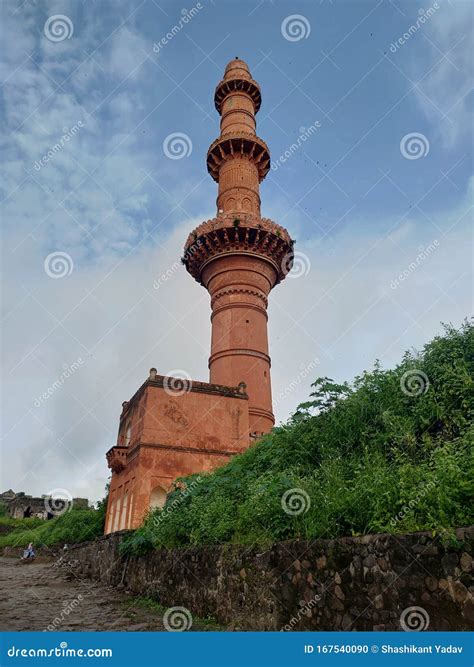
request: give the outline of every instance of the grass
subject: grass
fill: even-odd
[[[133,607],[138,607],[149,611],[154,615],[162,618],[166,612],[168,608],[162,605],[156,600],[150,597],[144,596],[138,596],[133,598],[133,605],[130,606],[130,601],[125,601],[123,604],[129,606],[127,615],[133,618]],[[200,626],[201,630],[205,629],[208,630],[221,631],[225,629],[212,617],[202,618],[193,615],[193,626]]]
[[[6,533],[14,531],[18,529],[23,530],[28,529],[32,529],[42,524],[43,522],[42,520],[34,517],[18,519],[4,516],[0,516],[0,533]]]
[[[92,540],[103,533],[103,513],[93,509],[74,509],[48,521],[37,519],[0,519],[0,525],[12,526],[12,530],[6,534],[0,535],[0,547],[11,546],[25,547],[31,541],[36,547],[49,546],[66,543],[71,544]]]

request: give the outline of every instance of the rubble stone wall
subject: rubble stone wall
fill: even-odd
[[[122,557],[118,549],[125,533],[115,533],[72,548],[65,557],[77,572],[137,595],[152,597],[165,607],[182,606],[198,617],[209,617],[224,625],[245,630],[398,630],[409,629],[450,630],[468,630],[474,627],[472,542],[474,537],[474,527],[456,530],[456,538],[446,542],[428,533],[418,533],[395,536],[384,534],[326,540],[278,542],[267,549],[225,545],[168,550],[162,549],[137,557]]]

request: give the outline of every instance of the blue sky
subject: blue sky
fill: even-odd
[[[100,496],[107,474],[104,453],[114,442],[121,403],[143,382],[151,365],[164,374],[178,369],[206,381],[210,332],[208,295],[176,263],[189,230],[215,214],[216,186],[205,170],[206,149],[220,131],[212,95],[227,62],[235,56],[245,59],[262,90],[263,104],[257,118],[258,134],[268,143],[274,162],[316,122],[319,127],[261,184],[262,214],[287,227],[296,240],[303,274],[287,280],[272,293],[269,314],[275,413],[281,421],[304,399],[316,374],[348,380],[379,358],[386,367],[395,364],[407,347],[420,347],[441,330],[440,321],[459,323],[471,312],[472,172],[472,8],[461,0],[426,2],[379,1],[246,2],[220,1],[183,4],[160,1],[25,1],[3,3],[2,117],[4,169],[3,198],[4,461],[17,452],[2,480],[3,486],[38,493],[64,487],[74,495]],[[185,133],[186,157],[170,159],[163,148],[173,133]],[[65,256],[67,276],[52,279],[46,258],[57,251]],[[152,48],[194,7],[194,14],[161,49]],[[418,159],[408,159],[403,149],[412,134],[421,135]],[[47,21],[59,15],[67,34],[48,33]],[[42,160],[65,135],[59,150]],[[405,33],[409,39],[391,49]]]

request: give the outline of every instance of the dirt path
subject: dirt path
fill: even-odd
[[[165,631],[162,618],[162,610],[156,607],[147,605],[144,601],[114,590],[99,583],[79,579],[74,575],[50,562],[34,562],[26,564],[19,563],[18,559],[4,557],[0,557],[0,588],[2,592],[0,600],[0,630],[20,631],[24,630],[41,631],[46,629],[68,631]],[[193,624],[193,629],[207,629]]]

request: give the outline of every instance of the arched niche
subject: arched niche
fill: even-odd
[[[150,496],[150,508],[152,509],[157,507],[161,508],[165,505],[166,499],[167,494],[164,488],[160,486],[157,486],[152,489]]]

